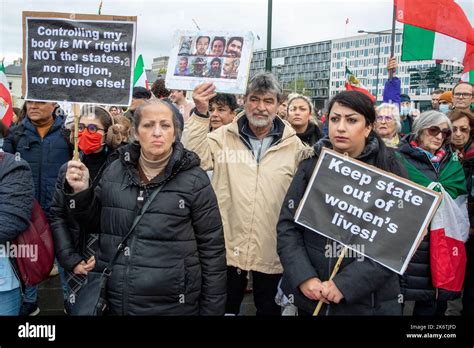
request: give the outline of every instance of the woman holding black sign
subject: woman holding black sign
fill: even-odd
[[[226,262],[223,229],[216,197],[206,173],[199,166],[200,160],[196,154],[185,149],[179,140],[178,110],[162,100],[151,99],[139,106],[134,115],[134,126],[137,142],[119,148],[119,158],[107,167],[94,191],[89,186],[89,170],[79,161],[69,161],[66,179],[74,194],[68,196],[75,204],[70,210],[80,222],[92,224],[95,220],[100,232],[96,271],[112,270],[107,282],[106,297],[111,315],[223,315],[225,310],[226,288]]]
[[[467,194],[465,178],[460,159],[452,150],[448,144],[452,133],[452,124],[446,115],[437,111],[428,111],[423,113],[414,121],[412,134],[404,139],[401,144],[399,150],[408,173],[409,179],[424,186],[436,185],[432,188],[440,192],[441,187],[450,196],[451,200],[443,193],[443,202],[453,202],[448,210],[460,212],[454,216],[445,215],[450,225],[456,225],[456,232],[462,232],[460,226],[465,225],[466,238],[469,230],[466,202]],[[451,266],[458,263],[462,267],[462,262],[458,262],[453,259],[447,259],[433,256],[440,252],[439,234],[432,221],[428,232],[419,246],[402,278],[402,291],[404,301],[415,301],[413,316],[423,316],[444,315],[447,305],[446,300],[451,300],[460,297],[463,278],[459,280],[458,291],[447,290],[433,285],[443,272],[439,272],[438,261],[443,262],[442,269],[451,270]],[[458,245],[452,245],[458,255],[465,255],[464,245],[461,240]],[[448,277],[452,280],[456,280],[460,275],[452,269]],[[448,203],[442,205],[437,209],[439,213]],[[446,244],[446,240],[440,242]],[[454,255],[454,251],[449,253]]]
[[[319,301],[325,302],[320,313],[324,315],[402,315],[402,310],[399,301],[400,288],[398,274],[367,258],[360,259],[345,257],[337,274],[332,280],[328,280],[338,258],[337,249],[328,256],[328,248],[337,246],[327,238],[294,223],[294,215],[303,196],[323,147],[329,148],[389,172],[404,176],[404,170],[393,153],[373,130],[376,114],[373,104],[369,98],[360,92],[346,91],[334,96],[328,106],[329,138],[325,138],[316,143],[300,166],[293,180],[283,204],[278,225],[278,251],[284,270],[281,287],[286,296],[294,299],[294,304],[298,307],[300,315],[312,314]]]

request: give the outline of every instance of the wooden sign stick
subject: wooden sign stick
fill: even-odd
[[[74,103],[72,106],[72,110],[74,117],[74,147],[73,160],[78,161],[79,159],[78,137],[79,118],[80,108],[78,104]]]
[[[344,248],[335,265],[329,280],[332,280],[335,276],[336,275],[345,256],[348,249],[349,248],[345,247]],[[318,316],[319,313],[323,304],[324,303],[320,300],[313,314],[313,316]]]

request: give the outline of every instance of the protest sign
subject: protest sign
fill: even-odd
[[[192,90],[199,84],[206,82],[211,82],[215,84],[217,93],[244,94],[249,74],[253,43],[253,36],[251,32],[243,33],[213,32],[190,32],[178,31],[175,35],[174,44],[170,56],[166,77],[166,87],[170,89]]]
[[[136,24],[136,17],[86,15],[44,12],[23,12],[23,93],[26,99],[42,101],[62,101],[82,103],[95,103],[107,105],[121,105],[128,106],[131,102],[133,83],[133,70],[135,58]]]
[[[398,273],[403,274],[439,204],[441,197],[438,193],[409,181],[328,149],[323,149],[310,181],[295,216],[295,222],[322,235],[326,236]]]

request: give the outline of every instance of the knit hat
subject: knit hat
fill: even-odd
[[[405,94],[401,94],[400,97],[400,102],[410,102],[411,100],[409,96]]]
[[[452,93],[451,91],[447,91],[445,92],[439,97],[439,101],[443,100],[448,102],[451,103],[452,103]]]
[[[138,99],[150,99],[151,97],[151,92],[147,89],[143,87],[134,87],[133,90],[133,95],[132,93],[133,98]]]

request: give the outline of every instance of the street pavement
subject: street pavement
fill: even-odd
[[[44,316],[58,315],[60,316],[65,315],[63,309],[63,298],[59,275],[47,279],[40,284],[38,292],[38,303],[41,311],[39,315]],[[246,293],[241,308],[241,315],[255,315],[256,310],[253,304],[253,297],[252,293]]]

